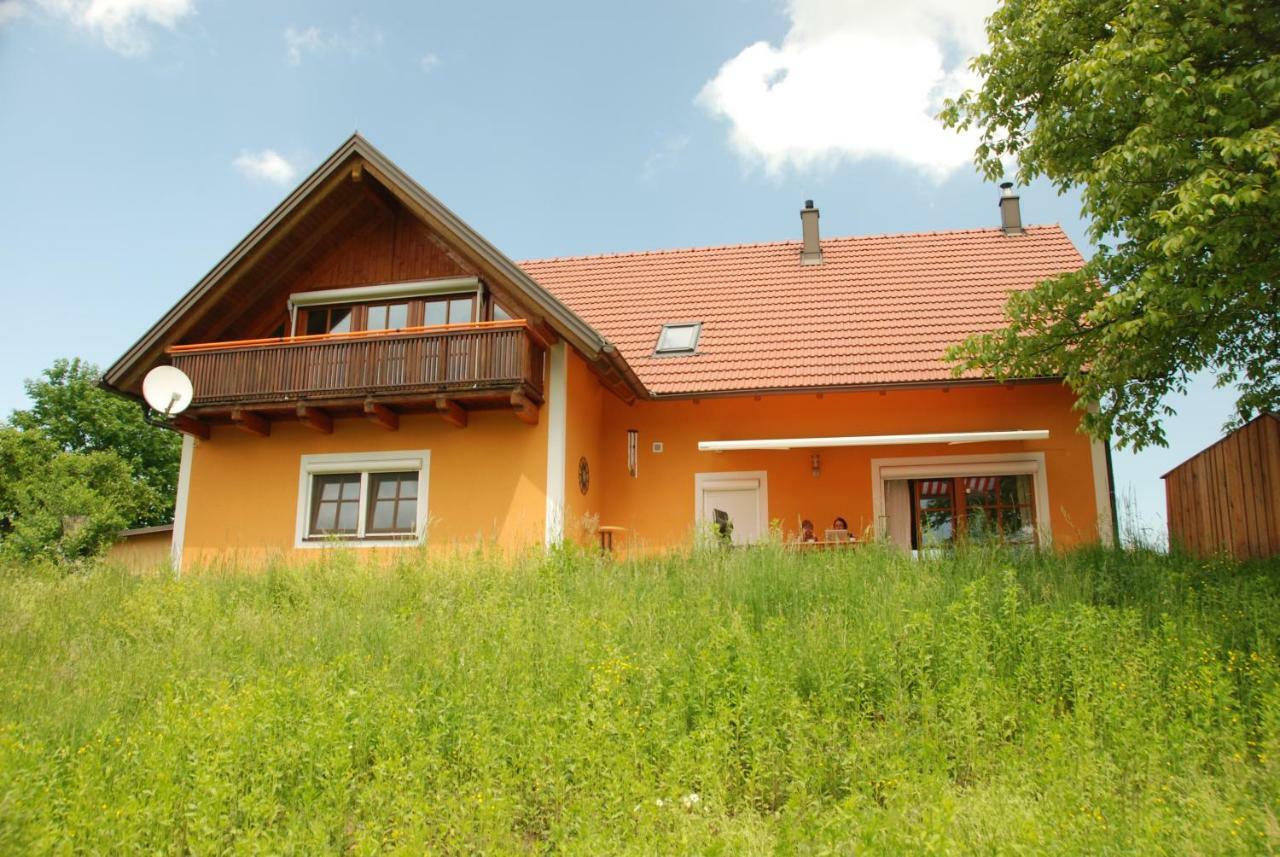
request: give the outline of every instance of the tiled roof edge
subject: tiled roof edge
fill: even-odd
[[[802,243],[800,239],[780,241],[756,242],[642,250],[535,258],[516,261],[519,266],[563,262],[631,258],[719,251],[798,246]],[[821,239],[823,244],[872,240],[996,234],[1004,231],[999,227],[895,233],[879,233],[863,235],[826,237]],[[1025,233],[1052,231],[1056,230],[1066,236],[1059,223],[1031,225],[1024,227]]]

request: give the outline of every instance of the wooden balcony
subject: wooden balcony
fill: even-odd
[[[319,422],[317,428],[332,430],[328,412],[361,411],[385,425],[400,411],[439,411],[464,426],[466,409],[509,407],[527,421],[536,421],[537,405],[543,401],[543,369],[547,344],[519,320],[382,331],[174,346],[168,350],[173,364],[191,378],[195,395],[187,416],[193,420],[228,418],[255,433],[269,433],[268,419],[286,416]]]

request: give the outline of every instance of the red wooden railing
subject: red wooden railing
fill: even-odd
[[[519,388],[522,384],[541,396],[545,346],[522,321],[414,328],[395,331],[328,335],[175,346],[168,349],[173,363],[193,380],[195,406],[223,404],[288,401],[300,398],[339,398],[391,393],[423,393]]]

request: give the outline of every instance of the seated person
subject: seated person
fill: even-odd
[[[801,522],[801,531],[798,538],[798,542],[807,543],[817,542],[817,537],[815,531],[813,521],[806,519]]]
[[[837,516],[833,521],[832,528],[826,531],[825,536],[825,541],[836,542],[852,542],[857,540],[850,532],[847,520],[841,516]]]

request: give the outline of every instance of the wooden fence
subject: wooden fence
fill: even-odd
[[[1280,553],[1280,418],[1265,413],[1164,475],[1170,544],[1198,556],[1225,555],[1238,559],[1269,557]]]

